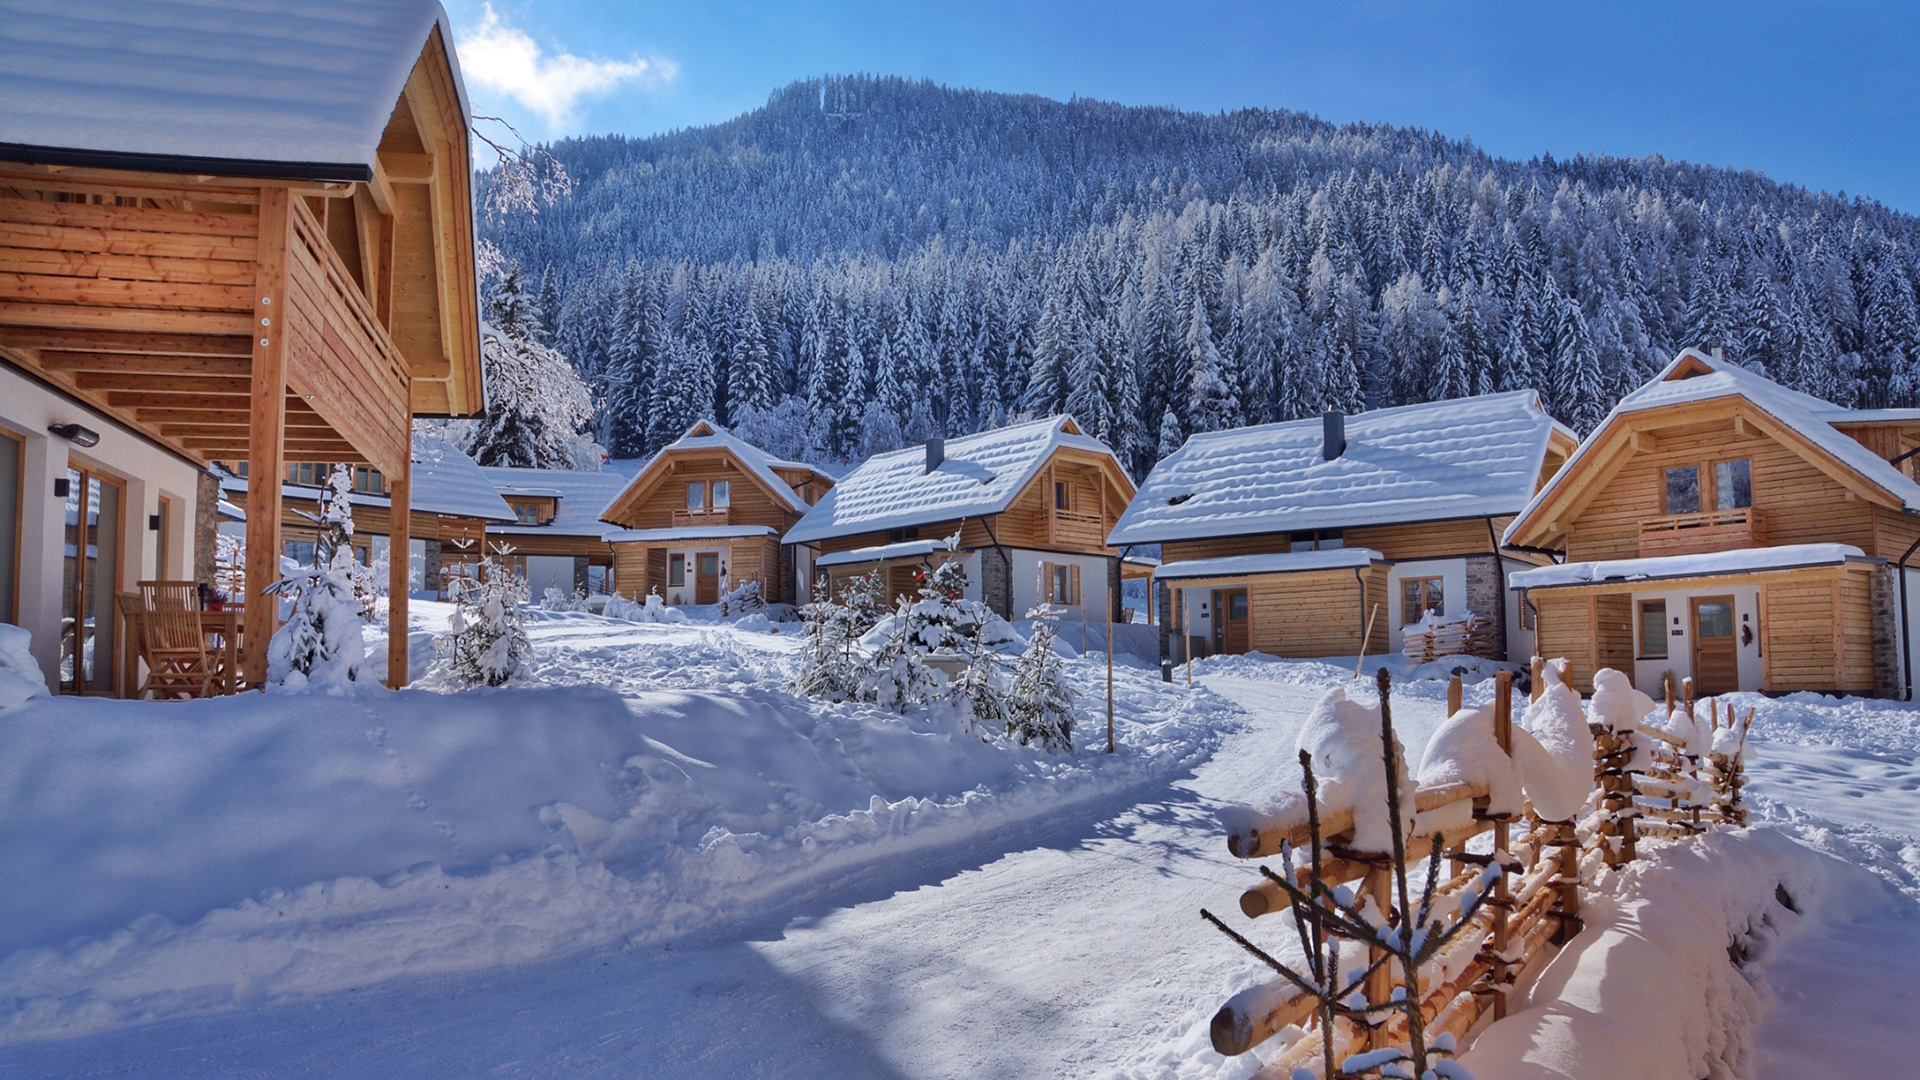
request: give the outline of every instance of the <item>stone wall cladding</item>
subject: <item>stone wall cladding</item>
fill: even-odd
[[[1013,588],[1010,557],[997,547],[988,547],[978,550],[982,579],[982,598],[989,608],[1010,622],[1018,617],[1013,611]]]
[[[424,540],[423,577],[422,587],[423,591],[438,593],[441,587],[442,542],[434,539]]]
[[[1897,699],[1901,694],[1900,676],[1898,591],[1892,568],[1882,566],[1873,572],[1870,583],[1870,600],[1875,696],[1885,699]]]
[[[197,479],[195,514],[193,526],[193,549],[192,576],[196,582],[211,583],[215,575],[217,552],[218,505],[220,498],[219,480],[210,472],[202,471]]]
[[[1479,620],[1486,620],[1492,628],[1493,659],[1506,659],[1508,652],[1503,615],[1504,599],[1500,561],[1496,555],[1476,555],[1465,558],[1468,610]]]

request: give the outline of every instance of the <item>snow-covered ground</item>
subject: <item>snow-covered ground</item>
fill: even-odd
[[[147,1075],[960,1076],[1245,1077],[1255,1062],[1222,1060],[1208,1049],[1205,1023],[1224,998],[1258,976],[1247,958],[1197,918],[1200,906],[1229,912],[1253,870],[1226,854],[1217,812],[1291,787],[1296,727],[1330,685],[1371,697],[1346,666],[1227,657],[1197,664],[1195,689],[1130,659],[1117,665],[1119,755],[1094,754],[1091,726],[1072,758],[989,745],[937,721],[792,699],[793,636],[715,626],[625,624],[582,614],[550,614],[532,626],[542,654],[530,688],[449,697],[426,690],[364,698],[255,698],[182,706],[44,700],[0,714],[0,861],[14,885],[0,892],[0,1075],[89,1075],[135,1063]],[[1804,696],[1760,706],[1749,768],[1763,829],[1860,863],[1906,895],[1776,839],[1712,857],[1791,867],[1807,893],[1848,898],[1782,917],[1748,970],[1757,1024],[1749,1066],[1756,1077],[1818,1075],[1809,1062],[1914,1060],[1913,999],[1873,974],[1920,963],[1912,900],[1920,897],[1920,710]],[[1443,719],[1443,684],[1403,683],[1394,714],[1411,755]],[[1573,1021],[1522,1011],[1494,1031],[1526,1048]],[[1096,728],[1106,668],[1098,655],[1071,666]],[[1660,891],[1663,861],[1648,859],[1634,889]],[[1593,942],[1614,931],[1596,902]],[[420,631],[445,613],[421,604]],[[1906,1017],[1868,1040],[1870,1022]]]

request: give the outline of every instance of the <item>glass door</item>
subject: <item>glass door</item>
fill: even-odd
[[[122,527],[123,489],[118,482],[83,469],[69,469],[65,524],[61,664],[62,691],[69,693],[113,693],[116,640],[116,594],[119,590],[120,547]]]

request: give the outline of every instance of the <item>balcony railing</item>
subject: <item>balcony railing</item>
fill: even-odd
[[[1642,520],[1639,524],[1639,555],[1645,557],[1706,553],[1764,546],[1767,542],[1762,515],[1757,509],[1751,507],[1667,516]]]
[[[729,510],[725,507],[676,510],[672,514],[672,522],[675,527],[716,527],[729,525]]]
[[[1053,510],[1052,515],[1052,534],[1055,543],[1091,546],[1102,546],[1105,542],[1104,520],[1100,514]]]

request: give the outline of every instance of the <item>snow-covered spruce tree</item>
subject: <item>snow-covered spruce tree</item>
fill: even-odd
[[[463,447],[480,465],[559,469],[598,469],[603,450],[584,432],[594,413],[589,389],[565,357],[540,342],[542,332],[536,303],[526,292],[519,266],[509,264],[487,298],[488,323],[482,326],[482,356],[487,386],[487,410],[473,427],[470,441]]]
[[[1033,622],[1033,631],[1027,648],[1015,664],[1012,682],[1006,701],[1008,735],[1023,745],[1038,744],[1047,750],[1072,750],[1074,694],[1065,677],[1064,665],[1054,648],[1056,633],[1053,611],[1043,604],[1028,613]]]
[[[899,602],[899,618],[873,657],[862,681],[861,697],[880,706],[899,712],[927,705],[940,696],[944,676],[925,662],[927,653],[914,638],[914,631],[906,617],[910,602],[903,595]]]
[[[873,628],[887,612],[888,604],[885,595],[888,586],[886,575],[882,569],[877,568],[865,574],[853,575],[842,589],[841,604],[848,610],[848,623],[851,636],[857,638]]]
[[[284,578],[268,590],[291,603],[287,621],[276,631],[269,645],[268,686],[291,690],[311,688],[337,692],[356,680],[365,656],[363,625],[373,612],[374,592],[370,571],[356,562],[351,544],[354,528],[351,505],[352,469],[337,463],[332,469],[317,512],[298,511],[316,526],[315,560],[312,567]]]
[[[529,596],[525,580],[508,566],[494,562],[490,556],[480,562],[475,578],[455,578],[452,590],[456,608],[449,622],[449,633],[441,639],[440,650],[449,658],[455,679],[467,686],[501,686],[524,671],[534,652],[525,628],[523,607]]]
[[[815,600],[801,608],[804,626],[800,657],[800,672],[793,685],[794,692],[804,696],[831,701],[856,700],[859,696],[864,667],[854,652],[855,634],[851,610],[831,600],[828,585],[824,577],[814,589]]]
[[[976,634],[966,646],[967,665],[951,686],[949,692],[951,700],[962,709],[969,728],[988,739],[1007,728],[1010,716],[1007,690],[1003,687],[1006,677],[1007,663],[998,650],[983,634]]]

